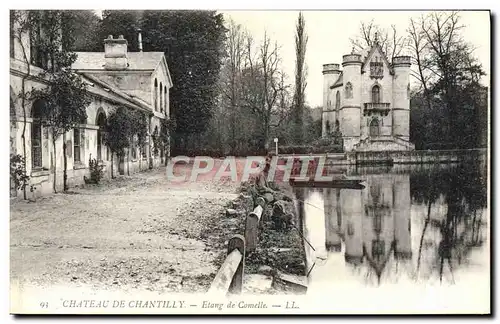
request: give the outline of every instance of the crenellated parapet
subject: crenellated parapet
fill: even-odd
[[[393,62],[392,63],[393,67],[400,66],[407,66],[407,67],[411,66],[411,57],[409,56],[398,56],[393,58]]]
[[[331,63],[329,64],[324,64],[323,67],[323,74],[338,73],[336,74],[340,73],[340,65],[335,63]]]
[[[350,53],[352,54],[343,55],[343,62],[342,64],[343,66],[348,65],[353,65],[362,64],[361,55],[359,54]]]

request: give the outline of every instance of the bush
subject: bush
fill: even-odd
[[[10,175],[11,181],[15,186],[16,190],[24,189],[28,185],[29,181],[29,177],[25,173],[25,158],[19,154],[10,154]]]
[[[98,161],[94,158],[95,159],[89,159],[90,180],[89,183],[98,184],[99,184],[104,175],[103,169],[104,167],[103,165],[99,165]]]

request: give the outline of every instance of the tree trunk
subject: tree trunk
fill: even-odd
[[[130,176],[129,168],[130,158],[130,148],[128,148],[127,151],[127,175]]]
[[[16,37],[19,41],[21,48],[23,52],[23,56],[27,65],[27,72],[22,78],[22,88],[21,103],[23,110],[23,129],[22,133],[23,151],[23,155],[26,160],[26,141],[25,134],[27,121],[26,102],[25,84],[26,80],[30,75],[31,71],[29,62],[24,44],[20,36],[16,34]],[[27,198],[26,185],[23,185],[23,199],[26,200]],[[25,177],[27,174],[26,163],[24,163],[23,173]]]
[[[22,94],[21,101],[22,99],[23,117],[23,128],[21,138],[22,138],[23,148],[23,156],[25,160],[23,171],[23,175],[25,176],[27,175],[26,156],[26,139],[25,137],[27,121],[27,116],[25,104],[25,83],[26,77],[22,77]],[[26,200],[27,198],[26,185],[23,185],[23,199]],[[29,74],[29,63],[28,65],[28,76]],[[17,189],[16,187],[16,191],[17,193]],[[17,133],[16,136],[17,138]]]
[[[65,137],[63,137],[63,177],[63,191],[67,192],[66,191],[68,190],[67,179],[67,158],[66,153],[67,147],[65,139]]]
[[[54,132],[52,132],[52,136],[53,152],[54,156],[52,160],[52,165],[54,174],[53,181],[53,192],[56,193],[57,193],[56,186],[57,170],[56,165],[57,165],[56,146],[56,138],[54,134]]]
[[[113,164],[114,166],[114,154],[115,153],[111,152],[111,178],[114,179]]]

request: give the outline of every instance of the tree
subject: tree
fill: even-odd
[[[40,108],[42,125],[49,128],[52,135],[52,139],[54,156],[56,156],[56,143],[57,139],[75,127],[87,118],[86,108],[91,102],[86,90],[86,85],[79,76],[68,70],[62,70],[49,75],[50,84],[48,88],[41,90],[33,90],[32,97],[34,100],[38,100],[41,104]],[[63,137],[63,161],[64,165],[63,176],[63,186],[65,192],[68,189],[67,184],[67,165],[66,142]],[[55,159],[53,163],[54,175],[53,189],[56,193],[56,163]]]
[[[86,108],[90,103],[90,99],[86,89],[86,85],[80,77],[71,71],[71,65],[76,59],[76,55],[68,50],[75,37],[70,27],[73,16],[71,12],[65,11],[50,10],[46,11],[27,11],[26,29],[30,31],[32,49],[33,59],[43,70],[42,76],[50,83],[46,88],[33,90],[30,95],[30,99],[39,103],[42,124],[51,130],[54,155],[56,158],[56,142],[58,138],[66,133],[80,123],[82,119],[87,119]],[[63,188],[67,191],[67,167],[66,142],[63,137],[63,159],[64,164],[63,177]],[[56,162],[54,158],[53,163],[54,176],[53,189],[56,193]]]
[[[237,122],[237,117],[240,113],[241,101],[241,83],[243,63],[245,58],[245,33],[241,25],[237,25],[233,20],[230,20],[228,25],[227,39],[225,43],[226,57],[223,64],[220,86],[221,100],[229,116],[229,121],[228,125],[230,138],[229,142],[231,150],[234,154],[237,144],[237,129],[239,128]]]
[[[99,52],[103,50],[103,46],[102,42],[107,36],[106,34],[102,35],[101,32],[101,19],[91,10],[71,10],[73,20],[67,25],[72,29],[72,33],[78,36],[71,45],[70,50],[77,52],[80,51],[92,51]]]
[[[461,23],[458,12],[434,12],[418,19],[412,19],[410,23],[409,32],[412,43],[412,56],[417,67],[417,71],[412,74],[418,82],[420,90],[425,100],[428,111],[433,111],[433,103],[441,110],[444,117],[441,127],[442,131],[440,139],[454,144],[455,147],[474,147],[477,143],[479,131],[478,126],[475,122],[477,112],[476,107],[480,104],[478,100],[481,92],[480,77],[485,75],[481,65],[473,55],[474,48],[463,39],[461,31],[464,27]]]
[[[119,159],[123,157],[126,149],[130,148],[131,143],[130,140],[133,136],[132,129],[133,129],[132,125],[133,121],[130,115],[130,111],[126,108],[120,106],[117,110],[111,113],[107,121],[105,136],[102,138],[111,151],[111,175],[114,179],[114,174],[113,170],[114,166],[114,154],[116,154]]]
[[[159,144],[165,153],[165,165],[167,165],[169,156],[171,135],[174,132],[176,127],[176,123],[175,119],[169,118],[171,119],[162,119],[161,122],[160,133],[158,139]]]
[[[244,108],[253,112],[258,119],[259,130],[258,145],[259,149],[267,149],[269,142],[269,136],[272,123],[272,118],[278,109],[279,98],[281,93],[286,90],[281,81],[285,76],[280,68],[281,59],[279,55],[279,48],[277,43],[272,44],[271,40],[266,32],[264,38],[254,54],[253,41],[251,37],[247,37],[246,48],[247,56],[245,62],[244,78],[245,82],[244,91]]]
[[[171,92],[171,112],[177,123],[177,127],[174,134],[174,143],[176,148],[196,147],[196,143],[201,142],[202,136],[206,130],[215,109],[226,29],[223,24],[223,16],[213,11],[158,11],[152,12],[146,11],[143,16],[141,27],[143,29],[145,50],[160,50],[165,52],[169,66],[174,85]]]
[[[304,133],[302,117],[304,109],[305,97],[305,91],[307,83],[306,81],[307,73],[307,67],[305,63],[306,46],[307,46],[308,37],[305,30],[305,21],[302,13],[299,13],[299,15],[296,26],[295,44],[296,54],[295,81],[295,90],[293,108],[293,123],[294,128],[292,135],[296,144],[302,144]]]
[[[381,27],[372,20],[369,22],[361,22],[359,33],[356,37],[350,39],[353,49],[360,52],[372,47],[376,40],[390,61],[395,57],[402,54],[406,49],[408,40],[406,35],[399,36],[395,25],[391,25],[391,29],[389,30]]]

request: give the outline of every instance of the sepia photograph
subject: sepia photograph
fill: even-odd
[[[361,10],[180,10],[166,9],[102,10],[10,9],[9,47],[10,117],[9,266],[9,313],[13,315],[43,314],[181,315],[316,315],[491,314],[491,53],[492,13],[488,10]]]

